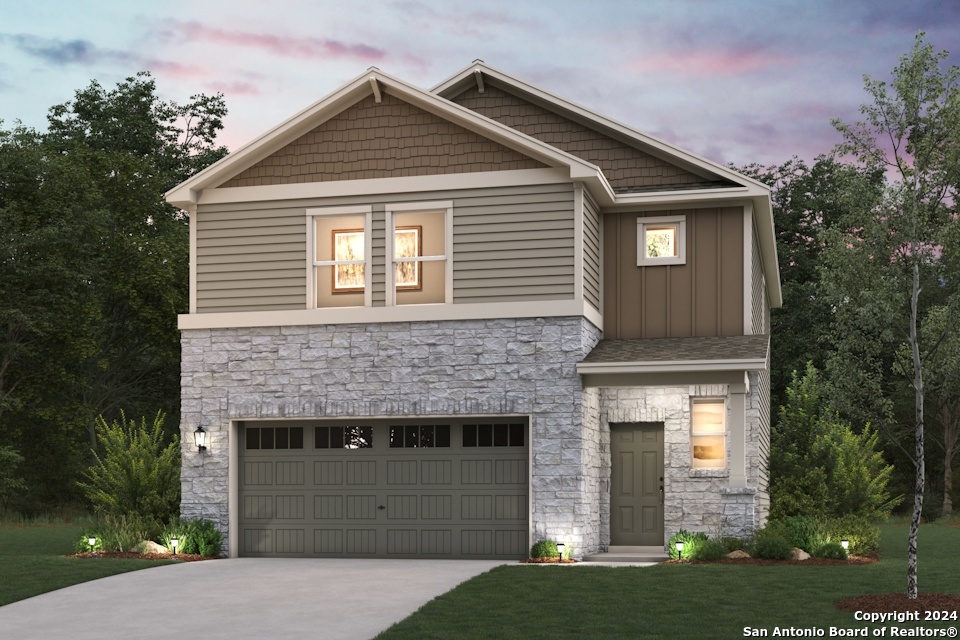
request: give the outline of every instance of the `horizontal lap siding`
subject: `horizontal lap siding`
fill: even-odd
[[[600,248],[601,226],[598,208],[590,198],[588,194],[584,193],[583,212],[583,235],[584,267],[583,271],[584,283],[584,296],[595,309],[600,310],[600,274],[601,270],[600,261]]]
[[[208,211],[201,207],[197,220],[197,312],[258,311],[288,309],[303,309],[306,303],[306,227],[303,211],[291,210]]]
[[[454,303],[503,302],[507,301],[572,299],[574,291],[574,193],[571,185],[543,185],[545,186],[491,190],[454,200]]]
[[[454,301],[462,303],[501,301],[571,299],[574,291],[574,214],[572,185],[563,184],[412,193],[222,205],[201,205],[197,215],[197,309],[199,313],[299,309],[306,308],[306,267],[308,258],[305,213],[307,208],[366,205],[373,207],[373,305],[384,305],[385,269],[385,203],[454,201]]]

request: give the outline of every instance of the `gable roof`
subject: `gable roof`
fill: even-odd
[[[782,300],[769,188],[760,182],[636,130],[476,61],[429,91],[422,90],[374,67],[167,192],[167,202],[184,209],[194,208],[203,190],[216,188],[306,135],[327,121],[372,95],[377,103],[387,94],[550,167],[565,169],[571,180],[583,183],[598,205],[608,210],[629,209],[644,206],[691,206],[720,199],[752,203],[770,302],[773,307],[781,306]],[[449,100],[473,84],[490,82],[531,102],[704,178],[707,185],[675,185],[649,189],[615,190],[598,165]]]

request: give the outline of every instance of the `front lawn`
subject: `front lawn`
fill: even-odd
[[[67,557],[73,550],[74,543],[84,533],[79,525],[37,525],[17,526],[1,525],[0,530],[0,606],[64,587],[124,572],[168,564],[168,561],[121,559],[99,559],[93,560]]]
[[[776,637],[774,628],[819,628],[830,638],[830,627],[873,631],[890,624],[872,624],[854,620],[854,614],[836,610],[833,602],[850,596],[906,591],[906,526],[883,526],[881,539],[882,559],[877,564],[848,566],[775,566],[667,564],[644,568],[620,568],[569,566],[504,566],[482,575],[433,600],[416,613],[377,637],[382,640],[439,638],[491,638],[504,639],[555,638],[739,638],[749,636],[745,628],[767,630],[770,637]],[[960,593],[960,527],[924,524],[919,537],[919,582],[921,592]],[[960,621],[945,623],[903,622],[895,627],[960,628]]]

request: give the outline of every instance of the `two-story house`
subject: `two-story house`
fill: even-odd
[[[769,390],[769,309],[782,303],[768,188],[751,179],[616,122],[476,61],[428,92],[373,68],[167,193],[167,200],[190,213],[190,311],[178,319],[182,335],[183,515],[215,519],[226,534],[230,556],[521,558],[538,538],[565,541],[576,557],[615,545],[661,546],[678,528],[741,535],[764,522],[768,506]],[[206,451],[193,446],[196,429],[207,432]]]

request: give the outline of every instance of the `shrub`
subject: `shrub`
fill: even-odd
[[[98,463],[84,473],[86,481],[78,483],[97,512],[114,516],[133,515],[160,522],[166,521],[178,512],[180,500],[180,461],[179,438],[174,436],[173,441],[164,446],[163,413],[158,413],[149,428],[144,417],[138,426],[136,420],[128,421],[121,411],[121,419],[110,424],[101,416],[97,419],[96,432],[102,451],[95,454]]]
[[[781,537],[773,535],[765,535],[756,539],[753,544],[751,555],[756,558],[775,560],[786,560],[792,558],[792,545],[785,539]]]
[[[885,462],[878,445],[878,434],[867,424],[859,434],[827,408],[826,388],[816,368],[809,364],[802,378],[795,372],[787,393],[787,405],[780,407],[778,422],[771,434],[770,472],[771,516],[775,518],[792,515],[803,515],[818,519],[837,517],[852,514],[867,518],[885,518],[901,501],[901,496],[891,496],[887,486],[894,468]]]
[[[213,522],[205,519],[189,520],[173,518],[160,535],[160,542],[172,551],[172,538],[178,538],[177,552],[185,554],[196,554],[204,556],[220,556],[222,544],[222,534]]]
[[[844,560],[848,559],[848,555],[846,551],[839,542],[828,542],[823,544],[812,553],[813,557],[828,559]]]
[[[709,538],[704,533],[698,532],[688,532],[681,529],[669,539],[668,547],[670,559],[679,559],[680,555],[676,548],[676,542],[684,542],[683,558],[694,558],[698,547]]]
[[[7,446],[0,446],[0,510],[5,510],[7,504],[13,497],[23,493],[27,488],[22,478],[16,473],[18,467],[23,463],[23,456],[14,448]]]
[[[556,542],[552,540],[540,540],[531,547],[530,554],[530,558],[541,558],[558,557],[559,553],[557,547]]]
[[[85,528],[83,537],[75,543],[75,551],[80,552],[91,551],[88,539],[92,536],[97,539],[93,551],[118,552],[127,552],[136,551],[141,543],[152,538],[156,531],[157,527],[152,521],[133,515],[114,516],[108,515],[95,524]]]
[[[716,561],[725,557],[728,552],[723,542],[719,540],[711,538],[706,540],[700,541],[696,544],[692,555],[688,557],[696,560],[709,561]],[[683,556],[687,557],[686,552]]]
[[[729,536],[723,537],[721,541],[724,546],[727,553],[744,549],[746,544],[744,540],[740,538]]]
[[[793,546],[812,554],[814,550],[827,541],[825,534],[821,525],[813,519],[805,516],[788,516],[769,521],[766,526],[762,535],[770,535],[786,539]]]
[[[867,520],[854,516],[846,516],[844,517],[827,520],[823,525],[826,540],[832,542],[838,542],[844,539],[849,540],[849,553],[855,555],[867,555],[879,552],[880,546],[880,532],[879,528]]]

